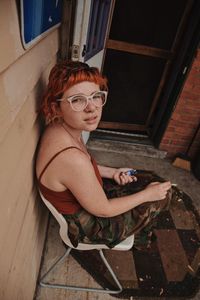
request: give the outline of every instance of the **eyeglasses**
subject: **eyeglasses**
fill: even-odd
[[[101,107],[105,105],[107,98],[108,91],[97,91],[90,95],[91,96],[84,95],[78,94],[80,95],[74,95],[67,98],[59,99],[56,100],[65,102],[67,101],[70,103],[71,107],[74,111],[82,111],[87,107],[89,100],[97,107]]]

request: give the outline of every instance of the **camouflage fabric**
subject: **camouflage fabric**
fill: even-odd
[[[145,203],[134,208],[120,215],[113,217],[97,217],[92,215],[83,209],[74,215],[63,215],[67,221],[69,226],[69,230],[68,235],[74,247],[77,247],[79,242],[90,243],[101,243],[106,244],[110,249],[129,236],[133,234],[137,235],[136,244],[138,239],[138,236],[144,239],[144,235],[149,233],[154,225],[155,225],[156,217],[161,211],[169,208],[170,202],[173,197],[173,190],[171,189],[168,193],[166,198],[163,200]],[[156,181],[162,182],[166,181],[151,171],[142,171],[137,175],[138,181],[136,182],[130,183],[124,186],[117,185],[113,180],[105,179],[104,182],[104,191],[109,199],[123,196],[133,194],[143,189],[151,182]]]

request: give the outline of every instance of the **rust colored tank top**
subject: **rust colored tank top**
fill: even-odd
[[[82,208],[81,206],[75,197],[69,189],[60,192],[52,190],[47,187],[41,183],[41,178],[44,173],[52,161],[61,153],[66,150],[74,148],[79,150],[85,153],[80,149],[76,147],[72,146],[63,149],[55,154],[48,162],[45,166],[40,175],[38,179],[38,185],[40,190],[42,194],[58,211],[59,212],[63,214],[73,214],[77,212]],[[101,185],[103,185],[102,179],[100,174],[96,163],[94,159],[91,156],[91,161],[97,178]]]

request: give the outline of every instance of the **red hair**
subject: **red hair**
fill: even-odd
[[[59,101],[58,103],[57,100],[62,98],[64,93],[71,87],[78,83],[85,81],[92,82],[100,86],[100,90],[107,90],[107,79],[101,75],[98,69],[94,67],[89,67],[86,63],[70,61],[64,61],[56,64],[52,69],[49,76],[49,80],[46,91],[44,95],[43,100],[41,106],[41,110],[45,117],[47,123],[49,123],[56,119],[56,112],[52,104],[55,104],[55,107],[59,105]]]

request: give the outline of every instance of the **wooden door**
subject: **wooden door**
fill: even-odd
[[[178,54],[178,46],[184,31],[193,1],[183,0],[153,0],[149,1],[143,0],[116,0],[114,6],[112,19],[106,44],[106,53],[104,61],[103,72],[108,78],[109,82],[109,91],[108,102],[104,108],[102,119],[99,126],[101,128],[147,132],[152,123],[157,110],[158,106],[162,104],[162,93],[167,79],[170,74],[170,67],[173,62],[174,57]]]

